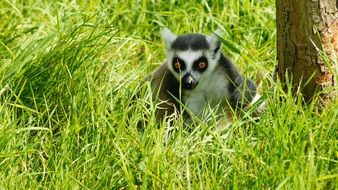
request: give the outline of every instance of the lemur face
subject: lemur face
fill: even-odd
[[[180,81],[183,89],[190,90],[194,89],[203,78],[208,77],[215,67],[219,59],[220,55],[220,43],[215,35],[206,36],[199,34],[189,34],[178,36],[174,35],[170,30],[164,29],[162,34],[166,45],[167,51],[167,60],[168,68],[178,81]]]

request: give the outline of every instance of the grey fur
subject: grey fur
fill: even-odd
[[[186,34],[188,35],[178,36],[176,39],[172,44],[171,49],[172,47],[172,50],[184,51],[190,49],[194,50],[209,49],[209,45],[207,41],[205,36],[200,34]]]
[[[232,94],[232,107],[235,108],[241,108],[241,109],[246,105],[250,103],[253,98],[256,94],[256,86],[253,81],[247,78],[240,76],[235,80],[236,87]]]

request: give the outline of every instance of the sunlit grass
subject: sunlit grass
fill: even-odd
[[[338,101],[324,109],[319,109],[315,103],[303,104],[301,95],[295,97],[289,92],[283,92],[280,83],[273,82],[272,75],[276,61],[274,1],[185,1],[103,1],[12,1],[6,0],[0,2],[0,123],[0,189],[184,189],[337,189],[338,172],[337,127]],[[165,54],[160,36],[160,28],[166,26],[178,34],[192,32],[210,33],[217,28],[225,30],[224,39],[235,48],[224,45],[223,49],[244,74],[261,83],[259,90],[268,101],[269,105],[264,115],[258,120],[244,115],[235,118],[231,127],[219,131],[217,120],[207,120],[185,128],[181,117],[172,121],[173,125],[165,122],[156,123],[154,115],[154,106],[149,87],[143,79],[164,61]],[[142,132],[137,129],[140,121],[147,125]],[[138,99],[133,99],[136,92],[140,92]]]

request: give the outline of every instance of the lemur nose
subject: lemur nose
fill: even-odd
[[[198,82],[190,73],[188,73],[184,75],[182,79],[182,86],[185,90],[186,89],[190,90],[195,88]]]
[[[191,84],[194,82],[194,79],[191,75],[187,77],[187,81],[190,85]]]

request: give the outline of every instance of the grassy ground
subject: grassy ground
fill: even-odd
[[[315,104],[305,105],[301,104],[301,96],[294,98],[287,92],[282,91],[279,83],[273,83],[271,77],[276,60],[275,42],[276,38],[274,0],[184,1],[94,1],[63,1],[25,0],[17,1],[5,0],[0,3],[0,189],[204,189],[338,189],[338,151],[337,147],[338,127],[338,101],[322,111],[317,109]],[[217,122],[212,120],[193,126],[193,130],[183,129],[181,117],[175,121],[174,127],[166,123],[155,123],[154,118],[154,108],[146,108],[151,100],[147,86],[142,86],[142,98],[135,102],[130,99],[143,79],[165,59],[160,33],[161,26],[166,26],[176,33],[196,32],[209,33],[219,27],[226,31],[224,37],[233,47],[225,45],[223,49],[246,75],[262,83],[260,90],[270,103],[266,112],[258,121],[245,116],[236,118],[232,126],[221,131],[215,130]],[[137,124],[145,115],[151,116],[147,128],[142,132],[137,131]]]

